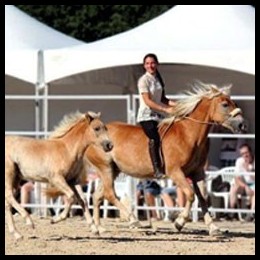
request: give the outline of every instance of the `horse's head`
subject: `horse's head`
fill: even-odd
[[[109,137],[107,128],[104,123],[100,120],[100,118],[101,112],[97,113],[90,111],[85,114],[86,119],[89,124],[88,133],[88,139],[90,135],[92,138],[93,136],[94,143],[98,145],[101,145],[104,151],[107,152],[111,151],[113,147],[113,144]]]
[[[193,121],[200,123],[216,123],[221,125],[227,128],[233,132],[246,132],[246,127],[242,113],[241,109],[237,107],[235,103],[231,100],[229,95],[231,87],[231,85],[220,88],[213,84],[205,84],[197,80],[190,91],[186,91],[186,98],[177,101],[176,105],[173,109],[173,115],[163,120],[161,124],[165,123],[169,123],[187,118]],[[206,113],[207,118],[204,117]]]
[[[242,110],[239,108],[237,106],[230,98],[229,94],[231,86],[229,86],[221,89],[215,90],[216,94],[212,99],[213,105],[212,103],[210,114],[211,120],[234,132],[246,132],[247,128],[245,121],[242,115]]]

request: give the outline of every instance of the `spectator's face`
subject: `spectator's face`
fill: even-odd
[[[252,161],[252,156],[248,148],[249,147],[243,147],[240,149],[240,153],[241,157],[243,157],[246,163],[251,163]]]

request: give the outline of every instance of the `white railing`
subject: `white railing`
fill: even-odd
[[[13,135],[13,134],[20,135],[43,136],[45,137],[49,135],[48,126],[48,116],[49,110],[48,101],[51,100],[98,100],[109,100],[107,101],[116,100],[126,100],[126,106],[127,122],[134,124],[137,112],[138,95],[73,95],[48,95],[5,95],[5,100],[35,100],[37,104],[39,100],[44,101],[43,109],[44,115],[41,122],[43,122],[42,124],[43,131],[10,131],[6,130],[4,134]],[[255,139],[255,133],[247,134],[220,134],[212,133],[208,135],[211,138],[236,138]],[[251,210],[241,209],[222,209],[210,208],[210,212],[238,212],[243,213],[252,212]],[[236,100],[242,100],[255,101],[255,96],[231,96],[231,99]],[[133,204],[134,210],[144,209],[148,209],[165,210],[165,207],[156,207],[138,206],[135,204]],[[54,205],[38,203],[36,204],[27,204],[26,206],[30,207],[39,208],[50,208]],[[168,97],[175,99],[185,97],[180,95],[172,95]],[[196,207],[192,207],[192,212],[197,212],[201,210]],[[168,209],[171,210],[181,210],[179,207]],[[107,206],[108,209],[117,209],[113,206]],[[39,116],[38,112],[34,112],[36,116]],[[79,206],[74,205],[73,208],[79,208]],[[41,121],[38,117],[36,121]],[[91,204],[89,208],[93,207]],[[57,207],[62,207],[61,205]]]
[[[132,209],[135,213],[139,210],[149,210],[166,211],[164,210],[173,211],[180,211],[184,208],[178,207],[172,207],[170,208],[166,206],[149,206],[145,205],[141,206],[137,205],[137,200],[136,196],[136,191],[137,179],[133,178],[127,175],[124,179],[125,189],[124,188],[126,197],[131,200]],[[255,213],[255,210],[248,209],[242,208],[238,209],[224,208],[215,208],[211,206],[209,208],[209,212],[214,213],[236,213],[240,214]],[[65,207],[61,204],[56,204],[44,203],[46,204],[40,203],[29,203],[31,204],[22,205],[31,208],[41,208],[48,209],[46,208],[61,209]],[[192,220],[197,222],[198,218],[198,212],[201,212],[201,208],[198,205],[198,200],[196,199],[191,209],[192,216]],[[217,171],[207,171],[206,174],[207,177],[205,181],[210,180],[218,175],[222,173],[221,169]],[[108,203],[104,203],[100,208],[106,212],[109,210],[119,210],[114,206],[108,205]],[[235,176],[240,175],[254,175],[254,172],[238,173],[234,172],[230,172],[226,174]],[[211,191],[207,182],[206,184],[208,195],[210,195],[212,191]],[[71,209],[79,209],[82,208],[78,205],[73,205]],[[92,203],[88,205],[90,209],[93,209],[93,205]],[[120,179],[120,185],[122,189],[123,183]],[[104,214],[105,217],[108,214]],[[117,187],[117,185],[114,186]]]

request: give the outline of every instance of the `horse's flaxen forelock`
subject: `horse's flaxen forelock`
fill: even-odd
[[[83,120],[85,119],[85,114],[82,113],[78,111],[74,112],[76,113],[72,113],[64,116],[63,118],[57,126],[55,126],[53,132],[50,134],[49,139],[59,138],[63,136],[73,127],[78,123]]]
[[[180,120],[191,113],[196,107],[201,100],[205,97],[210,99],[221,94],[230,95],[230,91],[231,85],[226,85],[221,88],[219,88],[214,84],[206,84],[200,81],[196,81],[195,83],[191,85],[191,90],[186,91],[183,93],[187,96],[186,97],[177,101],[176,102],[176,106],[174,109],[173,115],[169,116],[161,121],[160,125],[165,124],[169,124]]]

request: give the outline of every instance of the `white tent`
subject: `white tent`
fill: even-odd
[[[142,57],[148,52],[156,52],[162,64],[190,64],[225,69],[255,75],[255,10],[253,7],[244,5],[178,5],[160,16],[146,23],[126,32],[99,41],[70,48],[66,48],[58,50],[52,50],[45,52],[46,66],[46,82],[50,82],[71,75],[104,68],[129,65],[140,64]]]
[[[10,5],[5,5],[5,74],[26,81],[30,83],[35,84],[39,81],[39,77],[43,77],[43,75],[39,75],[38,72],[39,66],[43,66],[39,62],[39,51],[74,46],[84,43],[82,42],[59,32],[29,16],[14,6]]]
[[[49,49],[60,48],[82,44],[83,42],[75,39],[59,32],[43,24],[11,5],[5,5],[5,94],[33,94],[38,93],[40,88],[45,86],[43,56],[43,51]],[[23,100],[18,102],[15,100],[6,100],[5,105],[6,111],[5,124],[7,130],[30,130],[39,128],[39,102],[34,100]],[[13,115],[19,114],[18,118]]]

